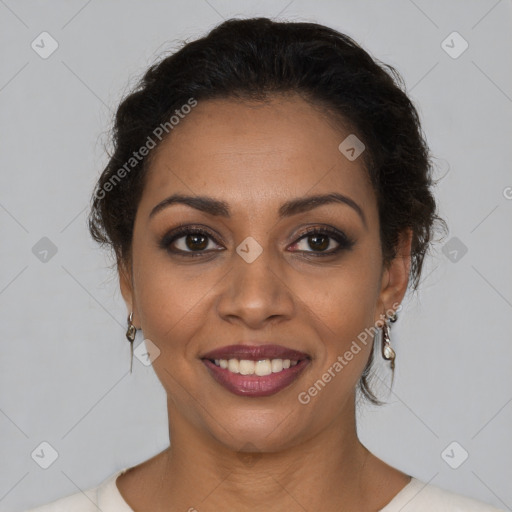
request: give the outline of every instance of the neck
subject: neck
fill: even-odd
[[[255,511],[255,505],[268,512],[287,510],[351,510],[364,509],[370,491],[365,475],[371,473],[373,457],[360,442],[356,434],[354,401],[325,429],[301,440],[299,444],[282,451],[237,452],[220,443],[204,432],[191,425],[169,404],[171,446],[164,453],[161,468],[162,479],[157,490],[159,504],[167,503],[165,510],[169,511],[169,503],[177,510],[218,510]]]

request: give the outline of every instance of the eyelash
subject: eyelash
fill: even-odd
[[[297,240],[291,245],[295,245],[307,237],[314,235],[326,235],[330,238],[334,239],[339,245],[335,249],[328,252],[302,251],[297,252],[304,252],[314,257],[325,257],[334,255],[344,250],[350,250],[354,246],[355,242],[342,232],[334,228],[328,227],[312,227],[303,232]],[[209,252],[204,250],[200,251],[183,251],[179,249],[170,249],[172,243],[181,238],[190,234],[196,234],[205,235],[218,245],[220,245],[215,236],[211,232],[204,228],[200,228],[192,226],[187,226],[176,230],[164,235],[159,244],[160,248],[164,249],[174,255],[189,257],[199,257],[203,256]]]

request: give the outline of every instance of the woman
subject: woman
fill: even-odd
[[[278,23],[264,18],[226,21],[203,38],[190,43],[147,71],[138,89],[124,100],[118,109],[113,137],[115,150],[95,189],[89,225],[94,240],[110,246],[115,254],[121,290],[129,312],[127,338],[132,344],[137,330],[143,330],[148,356],[167,394],[170,447],[135,467],[121,469],[97,487],[33,510],[70,511],[230,511],[494,511],[491,506],[422,482],[377,458],[358,440],[355,420],[356,396],[380,403],[370,387],[372,360],[382,356],[393,371],[396,356],[390,338],[390,322],[395,320],[407,288],[417,289],[423,262],[437,226],[442,226],[431,190],[431,164],[416,110],[399,85],[402,79],[393,68],[376,62],[350,38],[324,26],[308,23]],[[382,342],[374,355],[374,337]]]

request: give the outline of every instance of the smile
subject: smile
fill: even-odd
[[[202,356],[201,360],[215,381],[220,384],[228,391],[239,396],[252,397],[261,397],[270,396],[279,392],[296,381],[305,369],[312,362],[308,354],[277,345],[231,345],[210,352]]]
[[[242,367],[242,371],[252,372],[251,373],[233,372],[228,368],[224,368],[209,359],[202,359],[203,362],[209,371],[210,375],[227,390],[236,395],[250,397],[263,397],[273,395],[287,387],[293,383],[310,363],[310,359],[305,359],[298,361],[292,366],[285,368],[286,359],[282,364],[283,368],[279,371],[268,373],[264,375],[257,375],[254,368],[259,367],[264,367],[267,372],[269,365],[268,360],[255,362],[245,360],[239,361],[232,359],[228,361],[228,366],[230,363],[234,366]],[[249,363],[252,363],[253,369],[251,369]],[[283,360],[272,360],[280,362]],[[244,369],[246,363],[248,366]]]

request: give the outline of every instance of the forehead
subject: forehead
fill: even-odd
[[[374,198],[362,157],[350,161],[337,147],[351,132],[318,107],[313,106],[297,96],[274,97],[266,102],[248,102],[231,99],[202,100],[172,131],[170,135],[156,148],[146,180],[144,192],[140,207],[146,209],[173,193],[180,192],[189,195],[209,195],[236,205],[254,208],[272,208],[289,198],[321,193],[340,192],[361,203],[372,206]]]

